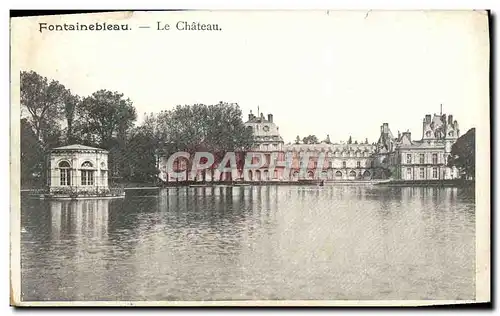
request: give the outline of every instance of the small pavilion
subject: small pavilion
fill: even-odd
[[[104,194],[109,192],[108,183],[108,151],[102,149],[76,144],[52,149],[49,158],[49,168],[48,185],[51,193],[57,193],[72,192],[78,194],[79,192],[91,195],[96,194]]]

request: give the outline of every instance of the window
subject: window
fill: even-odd
[[[425,162],[425,154],[420,154],[419,160],[420,164],[424,164]]]
[[[407,154],[406,159],[407,164],[411,164],[411,160],[412,160],[411,154]]]
[[[100,178],[101,182],[101,185],[105,185],[105,179],[106,171],[101,171],[101,180]]]
[[[342,167],[345,168],[346,168],[346,161],[343,161],[342,163]]]
[[[361,162],[359,161],[357,161],[357,167],[360,168],[361,166]]]
[[[412,171],[412,169],[411,168],[407,168],[407,173],[408,177],[411,177]]]
[[[93,185],[94,183],[94,170],[88,170],[94,167],[93,166],[88,160],[81,165],[82,170],[81,171],[81,185]]]
[[[431,137],[431,131],[427,131],[426,133],[426,137]]]
[[[434,167],[432,171],[432,175],[434,179],[438,177],[438,172],[436,167]]]
[[[60,169],[60,185],[63,186],[70,185],[70,170],[68,169]]]
[[[63,186],[67,186],[71,185],[71,174],[70,165],[67,161],[63,161],[59,163],[60,173],[60,185]]]
[[[94,183],[94,174],[92,170],[81,170],[81,185],[93,185]]]
[[[436,154],[432,154],[432,164],[437,164],[438,162],[438,155]]]
[[[88,161],[87,161],[83,163],[82,166],[84,168],[91,168],[93,167],[92,163],[91,163]]]
[[[421,179],[425,179],[425,170],[424,168],[420,168],[420,176],[419,174],[420,178]]]

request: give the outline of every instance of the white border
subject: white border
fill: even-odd
[[[402,2],[390,1],[322,1],[314,0],[305,2],[293,1],[246,1],[242,0],[232,3],[225,1],[211,1],[208,5],[207,1],[180,1],[162,2],[162,6],[152,1],[142,1],[137,4],[126,0],[114,3],[107,3],[103,1],[90,0],[82,3],[55,1],[44,1],[45,8],[60,9],[106,9],[112,8],[121,9],[161,9],[167,7],[171,8],[202,9],[328,9],[363,9],[368,7],[374,9],[442,9],[491,8],[495,11],[499,1],[465,1],[461,0],[453,1],[406,1]],[[9,168],[7,163],[9,159],[9,116],[5,115],[0,117],[6,121],[0,125],[3,129],[1,145],[5,145],[4,155],[3,174],[9,174]],[[26,9],[40,6],[36,1],[17,1],[12,3],[10,8]],[[4,95],[7,99],[10,93],[9,84],[9,75],[7,71],[5,76]],[[9,192],[10,188],[9,178],[4,176],[3,192]],[[1,199],[5,205],[3,209],[8,210],[10,205],[8,199]],[[4,254],[9,247],[8,239],[4,237],[2,246],[6,246]],[[8,42],[8,27],[1,34],[6,37],[4,43]],[[4,60],[9,60],[8,44],[4,51],[6,55]],[[8,221],[1,221],[6,226],[3,231],[9,231]],[[4,297],[9,297],[8,289]],[[484,141],[482,145],[487,145],[488,141]],[[8,278],[3,284],[9,284]],[[5,21],[4,26],[8,25],[8,21]],[[8,100],[5,104],[11,104]],[[2,3],[10,4],[6,1]],[[492,107],[497,106],[493,103]],[[2,274],[7,277],[6,273]]]

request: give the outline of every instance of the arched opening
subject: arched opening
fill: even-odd
[[[366,180],[370,180],[371,178],[371,174],[367,169],[363,174],[363,179]]]
[[[278,179],[279,173],[278,175],[278,170],[274,170],[274,174],[273,178],[276,179]]]
[[[336,171],[335,175],[335,179],[338,180],[342,179],[342,172],[340,171]]]
[[[356,172],[353,170],[352,169],[349,173],[349,178],[350,180],[354,180],[356,177]]]
[[[63,186],[70,186],[71,184],[71,173],[70,166],[69,162],[65,161],[61,161],[58,166],[60,170],[60,185]]]
[[[87,161],[86,161],[82,163],[80,172],[81,174],[81,185],[84,186],[90,186],[94,185],[94,173],[95,171],[91,162]]]
[[[298,180],[299,176],[299,172],[298,171],[294,171],[292,175],[293,180],[296,180],[294,181]]]
[[[253,181],[253,173],[250,169],[248,172],[248,177],[249,181]]]
[[[269,179],[269,174],[268,170],[265,170],[263,173],[263,181],[268,181]]]
[[[219,181],[232,181],[232,176],[231,172],[222,172],[220,173],[220,177]]]
[[[311,179],[309,180],[313,179],[314,174],[313,173],[312,171],[308,171],[307,175],[308,173],[308,179]]]
[[[260,181],[261,179],[261,174],[260,170],[256,170],[255,173],[255,175],[256,181]]]

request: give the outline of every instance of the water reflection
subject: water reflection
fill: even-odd
[[[45,201],[23,200],[22,215],[22,288],[23,300],[181,300],[270,299],[474,299],[475,218],[473,192],[455,188],[417,188],[274,186],[230,186],[163,189],[158,197],[128,197],[124,200]]]

